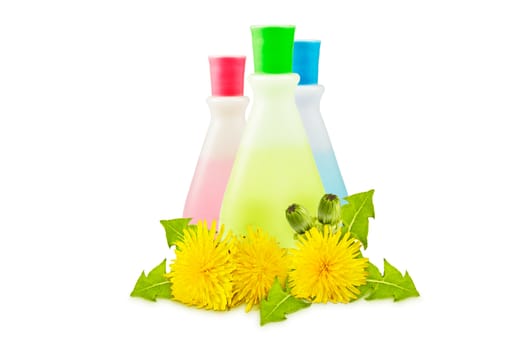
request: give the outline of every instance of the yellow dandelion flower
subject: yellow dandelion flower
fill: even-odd
[[[171,282],[171,294],[174,300],[200,308],[215,310],[226,310],[231,303],[232,291],[231,273],[233,268],[230,257],[230,234],[223,240],[224,227],[220,227],[220,231],[216,235],[216,225],[214,221],[209,231],[206,223],[199,222],[196,229],[184,229],[184,240],[178,246],[175,259],[170,266],[171,270],[167,275]]]
[[[255,230],[249,229],[247,235],[243,237],[238,237],[234,239],[234,247],[232,251],[232,258],[235,268],[233,272],[233,305],[237,305],[244,302],[246,303],[246,311],[250,311],[253,305],[259,304],[262,299],[265,298],[274,281],[275,277],[278,277],[280,283],[285,283],[288,269],[286,250],[280,247],[275,238],[260,229]]]
[[[300,237],[296,248],[289,250],[291,261],[289,276],[289,286],[293,295],[299,298],[303,298],[316,303],[339,302],[346,303],[358,297],[359,291],[357,287],[366,284],[368,258],[358,257],[361,243],[353,238],[348,233],[342,236],[341,230],[332,233],[328,224],[322,234],[318,229],[313,228]]]

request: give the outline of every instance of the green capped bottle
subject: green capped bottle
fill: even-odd
[[[293,203],[299,203],[313,213],[320,197],[325,193],[300,115],[296,107],[295,94],[299,76],[292,72],[292,60],[295,26],[252,26],[251,30],[252,36],[255,72],[247,78],[253,90],[253,103],[236,157],[223,200],[220,215],[220,223],[238,235],[244,235],[249,226],[262,228],[275,237],[282,247],[294,247],[294,232],[287,222],[285,212],[288,206]]]

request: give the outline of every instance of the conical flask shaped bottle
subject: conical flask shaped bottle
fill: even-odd
[[[254,228],[259,227],[275,237],[282,247],[294,247],[293,231],[286,220],[285,211],[288,206],[294,203],[299,203],[314,213],[319,200],[324,193],[322,184],[295,101],[295,91],[299,77],[291,72],[294,26],[286,27],[251,27],[253,41],[255,72],[248,79],[253,91],[253,103],[231,175],[224,197],[220,217],[220,223],[224,224],[227,230],[231,229],[236,235],[244,235],[249,226]]]
[[[347,192],[338,164],[327,130],[320,111],[320,101],[324,91],[324,87],[318,84],[318,69],[320,45],[320,41],[297,41],[294,43],[293,64],[293,72],[300,74],[300,79],[299,84],[296,90],[296,101],[303,123],[308,135],[309,141],[324,188],[327,193],[335,194],[341,199],[347,197]]]
[[[212,96],[206,100],[210,109],[211,120],[186,200],[183,215],[188,218],[192,218],[192,223],[206,220],[209,226],[213,220],[218,221],[223,197],[245,125],[245,113],[249,98],[243,96],[243,89],[245,57],[217,57],[209,57],[211,76]]]

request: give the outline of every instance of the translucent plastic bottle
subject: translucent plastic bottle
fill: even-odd
[[[286,221],[285,210],[290,204],[299,203],[314,213],[324,190],[295,101],[295,91],[299,77],[292,72],[292,56],[294,33],[294,26],[276,27],[251,26],[253,44],[255,71],[248,79],[253,89],[253,103],[242,140],[223,201],[220,219],[221,223],[238,235],[244,234],[248,226],[260,227],[277,238],[282,247],[294,247],[293,230]]]
[[[221,206],[224,193],[230,174],[245,125],[245,113],[249,99],[243,95],[245,57],[209,57],[211,77],[212,96],[207,99],[210,110],[211,120],[187,197],[183,215],[188,218],[192,218],[192,223],[205,219],[209,225],[213,219],[218,221]]]
[[[320,101],[324,91],[324,87],[318,84],[318,69],[320,45],[320,41],[297,41],[294,43],[293,66],[293,72],[300,75],[299,85],[296,90],[296,103],[305,127],[316,163],[319,172],[326,192],[335,194],[341,199],[347,197],[347,192],[336,158],[329,136],[320,112]]]

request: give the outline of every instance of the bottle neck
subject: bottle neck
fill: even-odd
[[[253,74],[248,77],[248,81],[252,87],[254,96],[254,104],[259,100],[264,100],[269,99],[272,101],[292,101],[297,85],[299,78],[298,74],[292,73],[286,74]]]
[[[305,106],[308,108],[314,108],[319,110],[319,105],[325,89],[323,85],[299,85],[296,90],[296,102],[298,106]]]
[[[259,148],[290,147],[303,147],[308,146],[306,135],[296,104],[295,97],[295,93],[299,76],[293,73],[286,74],[253,74],[248,77],[253,93],[253,102],[244,136],[245,141],[241,144],[246,147]]]
[[[243,119],[249,102],[249,98],[245,96],[212,96],[207,98],[207,103],[209,107],[211,116],[214,119],[218,118],[225,119],[235,119],[239,118]]]
[[[202,159],[215,159],[228,160],[233,159],[238,147],[245,125],[245,113],[249,99],[244,96],[218,97],[212,96],[206,99],[210,110],[211,118],[200,157]]]

